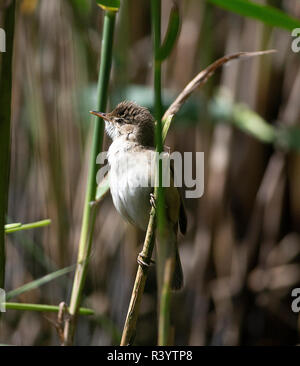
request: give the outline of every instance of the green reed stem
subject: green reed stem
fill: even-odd
[[[59,310],[59,306],[40,304],[19,303],[11,302],[6,302],[2,304],[5,306],[6,310],[17,310],[28,311],[49,312],[58,312]],[[81,315],[94,315],[94,311],[92,309],[84,308],[79,308],[78,313]]]
[[[25,224],[17,223],[13,224],[9,224],[5,225],[5,233],[7,234],[19,231],[25,230],[42,227],[47,226],[51,224],[51,220],[49,219],[39,221]]]
[[[95,200],[96,190],[96,176],[97,170],[96,159],[102,148],[104,125],[103,121],[93,115],[92,122],[94,126],[92,147],[85,199],[80,239],[79,244],[77,264],[73,285],[70,304],[70,311],[71,317],[70,321],[66,321],[64,332],[65,343],[69,345],[72,344],[76,325],[76,316],[81,300],[83,288],[85,281],[88,263],[91,250],[92,240],[96,215],[96,208],[90,203]],[[107,101],[109,81],[112,59],[112,48],[116,13],[111,11],[105,11],[101,53],[101,58],[97,91],[97,103],[96,110],[105,111]]]
[[[167,345],[170,332],[170,304],[171,288],[170,290],[171,277],[165,275],[167,259],[167,249],[166,225],[164,192],[162,179],[163,175],[162,168],[162,159],[158,159],[158,185],[155,190],[155,196],[157,199],[157,227],[158,231],[157,254],[157,271],[159,295],[159,310],[158,333],[158,345],[162,346]],[[159,57],[161,44],[161,0],[151,0],[151,11],[152,29],[154,52],[154,104],[156,124],[155,134],[156,140],[156,151],[160,154],[163,150],[162,123],[162,114],[163,114],[161,86],[161,67],[162,61]]]
[[[160,20],[161,16],[161,0],[152,0],[151,3],[152,28],[154,55],[154,112],[156,123],[155,134],[156,150],[159,154],[163,151],[162,128],[162,116],[163,112],[162,99],[161,74],[161,62],[158,58],[159,51],[160,47],[161,37],[160,35],[161,31],[161,24]],[[162,229],[164,224],[164,199],[162,183],[162,161],[163,160],[159,159],[158,172],[159,172],[158,179],[158,186],[156,191],[157,195],[157,211],[158,225],[159,229]]]

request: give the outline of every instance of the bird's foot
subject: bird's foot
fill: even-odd
[[[156,202],[155,197],[153,193],[150,193],[150,203],[152,207],[156,209]]]
[[[155,261],[148,257],[143,254],[143,252],[139,253],[137,260],[138,264],[143,268],[148,268],[150,265],[155,263]]]

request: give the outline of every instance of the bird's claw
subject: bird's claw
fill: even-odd
[[[153,193],[150,193],[150,203],[152,207],[156,209],[156,202],[155,197]]]
[[[139,254],[137,260],[138,264],[143,268],[147,268],[153,263],[154,265],[155,261],[148,257],[146,257],[142,252],[140,253]]]

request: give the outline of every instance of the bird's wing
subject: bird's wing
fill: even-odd
[[[179,224],[179,227],[182,234],[185,234],[187,229],[187,218],[184,205],[183,203],[183,199],[178,188],[174,186],[174,161],[170,159],[170,187],[165,187],[164,191],[165,193],[165,201],[167,209],[167,215],[170,221],[175,225]],[[155,151],[151,149],[151,157],[153,160]],[[169,154],[165,152],[163,155],[168,158]],[[155,175],[155,169],[150,173]]]
[[[185,209],[182,196],[178,188],[176,187],[174,187],[174,163],[172,159],[170,164],[171,176],[171,185],[174,190],[176,189],[177,192],[176,197],[177,195],[177,200],[179,200],[179,210],[176,222],[178,221],[179,225],[180,231],[183,235],[186,233],[187,229],[187,218]],[[175,193],[172,194],[175,196]]]

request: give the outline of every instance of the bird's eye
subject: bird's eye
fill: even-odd
[[[122,118],[116,118],[115,121],[116,122],[120,124],[123,124],[124,123],[124,119]]]

